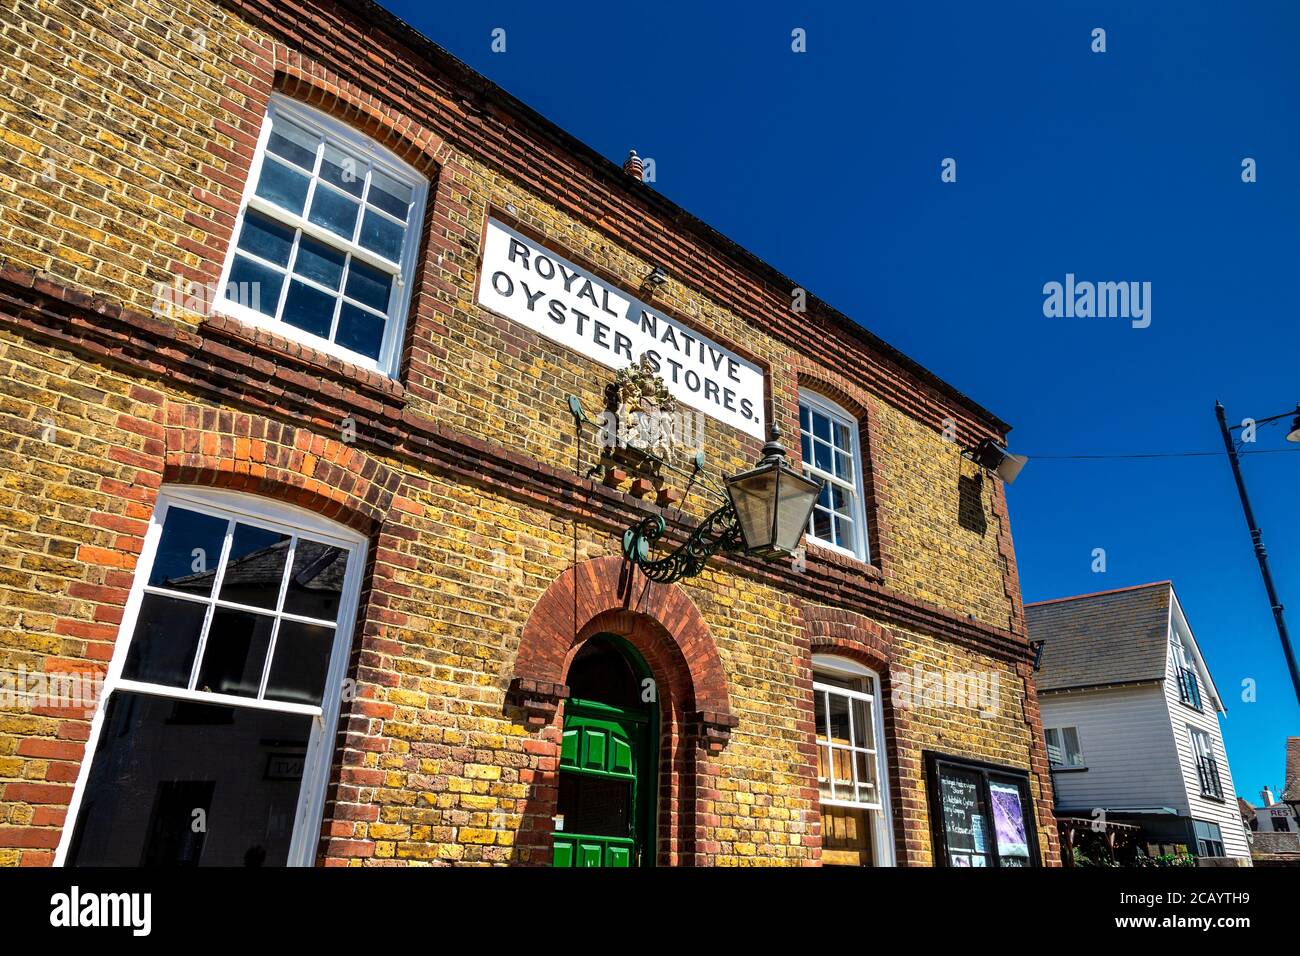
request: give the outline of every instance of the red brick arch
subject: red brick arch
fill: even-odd
[[[330,114],[382,145],[426,175],[432,176],[451,156],[451,151],[443,139],[419,125],[404,114],[378,104],[374,98],[353,84],[316,67],[312,72],[300,66],[292,55],[277,45],[273,86],[287,96]]]
[[[558,795],[558,748],[561,737],[563,704],[569,693],[565,681],[570,662],[585,641],[603,632],[623,637],[641,654],[655,679],[661,727],[659,758],[659,812],[656,858],[663,865],[697,865],[710,863],[718,848],[708,840],[707,828],[718,824],[710,817],[708,795],[717,789],[719,771],[713,757],[722,750],[738,720],[731,713],[724,669],[708,625],[684,591],[675,585],[654,584],[621,557],[611,556],[589,560],[562,573],[540,598],[523,630],[507,704],[524,724],[541,730],[529,752],[537,758],[519,839],[525,862],[547,864]]]
[[[562,686],[569,661],[580,642],[596,633],[611,632],[627,638],[646,658],[654,671],[653,657],[661,662],[664,670],[656,672],[657,679],[686,691],[694,710],[729,720],[731,715],[724,670],[708,625],[683,589],[675,585],[654,584],[621,557],[610,556],[590,560],[565,571],[540,598],[523,630],[514,672],[517,684]]]
[[[163,481],[212,486],[251,493],[297,505],[369,534],[381,525],[388,514],[402,476],[348,443],[335,440],[261,416],[169,401],[165,408],[165,449]]]

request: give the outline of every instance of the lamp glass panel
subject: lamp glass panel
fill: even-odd
[[[794,472],[784,470],[779,486],[779,497],[777,527],[774,545],[789,552],[795,550],[803,533],[807,527],[809,514],[816,500],[822,483],[812,481]]]
[[[747,548],[765,547],[771,544],[774,512],[776,504],[776,468],[770,468],[727,481],[727,486],[746,544]]]

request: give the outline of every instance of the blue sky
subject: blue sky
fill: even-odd
[[[1300,235],[1300,3],[1278,2],[767,4],[438,4],[386,0],[389,7],[426,35],[582,140],[619,163],[631,147],[656,161],[656,188],[1012,423],[1011,447],[1034,457],[1010,492],[1012,524],[1026,602],[1171,578],[1229,710],[1222,722],[1238,793],[1258,804],[1258,790],[1283,781],[1284,736],[1300,733],[1300,718],[1225,456],[1079,461],[1055,457],[1223,450],[1212,407],[1221,398],[1232,420],[1278,414],[1300,402],[1300,343],[1295,274]],[[1292,628],[1300,635],[1300,458],[1277,426],[1261,430],[1255,448],[1286,450],[1246,459],[1246,476],[1283,600],[1293,601]],[[1045,318],[1042,286],[1069,273],[1081,280],[1151,282],[1151,325],[1140,330],[1123,318]],[[791,30],[806,30],[807,53],[791,52]],[[1242,159],[1256,160],[1258,182],[1242,183]],[[943,159],[956,159],[957,182],[940,182]],[[1106,29],[1106,53],[1091,52],[1093,28]],[[506,30],[506,53],[491,52],[491,32]],[[1106,573],[1091,571],[1096,547],[1106,549]],[[1242,700],[1246,680],[1255,681],[1255,702]]]

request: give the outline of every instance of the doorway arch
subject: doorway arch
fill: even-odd
[[[617,638],[621,650],[634,652],[652,681],[659,724],[656,770],[657,807],[653,852],[643,846],[643,862],[659,865],[710,865],[718,850],[707,838],[708,813],[703,795],[716,790],[721,776],[717,758],[738,722],[731,712],[722,663],[710,629],[684,590],[676,585],[655,584],[620,557],[609,556],[578,563],[554,580],[535,606],[523,630],[506,701],[506,713],[530,731],[524,747],[532,759],[525,776],[529,783],[518,840],[520,863],[551,866],[559,794],[561,751],[572,664],[590,640]]]

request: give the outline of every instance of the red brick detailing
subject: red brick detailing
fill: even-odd
[[[723,668],[707,624],[685,592],[676,585],[654,584],[621,557],[608,556],[587,561],[561,575],[539,599],[523,631],[514,671],[515,679],[562,684],[575,646],[594,632],[593,627],[625,636],[644,654],[658,653],[657,644],[674,644],[687,671],[684,684],[691,689],[690,705],[700,711],[730,716],[730,709]],[[623,630],[631,628],[646,638],[657,635],[650,647],[644,647]]]
[[[1061,856],[1062,850],[1054,815],[1054,792],[1036,688],[1034,683],[1032,663],[1024,662],[1016,665],[1016,670],[1024,685],[1023,714],[1031,735],[1030,756],[1030,775],[1038,783],[1038,792],[1035,800],[1040,843],[1045,841],[1043,866],[1062,866]]]
[[[817,786],[815,732],[812,684],[812,656],[818,653],[839,655],[854,660],[875,671],[881,680],[879,689],[884,725],[881,731],[884,739],[888,769],[896,865],[905,866],[914,864],[910,850],[909,829],[901,771],[905,763],[920,771],[921,755],[898,745],[906,736],[907,711],[893,706],[891,677],[894,637],[890,630],[859,614],[836,608],[805,604],[803,610],[802,650],[805,656],[805,666],[796,682],[805,701],[807,741],[799,750],[806,758],[806,772],[811,797],[819,800],[820,792]],[[815,824],[816,858],[820,859],[820,819],[819,815]]]
[[[550,837],[558,792],[559,747],[563,721],[561,703],[569,693],[562,681],[582,642],[600,633],[623,636],[642,655],[655,678],[661,725],[657,861],[664,865],[709,865],[717,854],[706,839],[707,805],[717,786],[718,770],[709,755],[721,750],[737,720],[731,713],[724,673],[709,628],[685,592],[675,585],[655,585],[622,558],[611,556],[589,560],[564,572],[541,597],[525,625],[515,665],[510,698],[529,726],[547,720],[531,752],[540,755],[519,837],[520,846],[528,848],[530,863],[546,865],[550,858]]]
[[[274,84],[279,92],[331,115],[375,141],[431,179],[435,176],[439,167],[451,159],[451,153],[444,140],[404,114],[383,105],[361,88],[314,63],[297,56],[276,43],[277,71]]]
[[[998,522],[997,542],[1004,587],[1011,609],[1009,631],[1028,640],[1028,635],[1011,532],[1009,512],[1007,505],[1005,484],[999,479],[989,479],[995,484],[991,497],[993,510]]]
[[[388,513],[402,476],[346,442],[334,440],[259,416],[167,401],[163,420],[166,426],[164,480],[186,484],[211,485],[256,494],[294,504],[369,534],[378,527]]]

